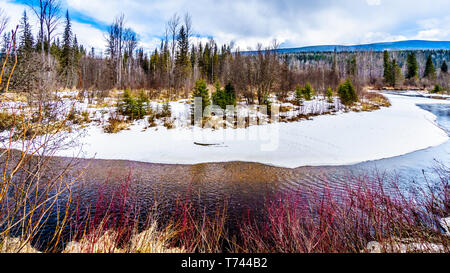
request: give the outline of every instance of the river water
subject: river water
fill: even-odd
[[[125,192],[140,210],[142,220],[148,210],[158,203],[158,212],[163,218],[177,209],[177,201],[188,199],[194,203],[197,211],[213,215],[222,204],[226,204],[231,225],[240,219],[240,217],[250,210],[259,212],[255,217],[264,217],[262,209],[268,200],[274,199],[289,191],[320,190],[327,186],[337,189],[351,182],[348,177],[376,171],[399,177],[400,186],[405,188],[426,186],[424,176],[433,177],[433,168],[440,162],[446,164],[450,163],[450,141],[439,146],[392,158],[362,163],[350,166],[316,167],[302,167],[294,169],[287,169],[252,163],[237,162],[190,165],[173,165],[111,160],[80,160],[79,166],[90,164],[72,192],[73,199],[78,201],[80,211],[86,211],[91,208],[91,218],[95,213],[95,208],[105,200],[114,199]],[[436,115],[439,126],[450,135],[450,105],[438,104],[419,105],[424,109]],[[57,210],[53,209],[50,217],[40,232],[39,240],[33,243],[39,247],[53,231],[56,222]]]

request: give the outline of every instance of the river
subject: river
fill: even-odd
[[[264,217],[262,208],[267,201],[276,198],[289,191],[319,190],[327,186],[337,189],[349,183],[348,177],[367,173],[382,172],[399,177],[400,186],[406,189],[413,187],[426,187],[424,172],[429,179],[434,177],[433,168],[440,162],[448,165],[450,161],[450,140],[441,145],[401,156],[347,166],[302,167],[294,169],[287,169],[253,163],[237,162],[188,165],[179,165],[157,164],[115,160],[80,160],[79,166],[84,166],[89,162],[89,167],[74,187],[72,194],[81,206],[79,211],[87,211],[89,207],[93,208],[109,198],[117,198],[116,194],[125,192],[141,210],[141,218],[157,201],[159,212],[163,219],[177,208],[176,201],[182,199],[190,199],[195,205],[197,211],[212,214],[223,204],[227,204],[230,224],[235,223],[249,210],[256,211],[256,217]],[[450,104],[437,104],[418,105],[437,116],[437,124],[450,135]],[[41,229],[39,239],[33,243],[39,247],[53,231],[56,222],[57,210],[54,208],[49,219]],[[68,160],[61,157],[60,162]],[[93,216],[95,210],[91,210]]]

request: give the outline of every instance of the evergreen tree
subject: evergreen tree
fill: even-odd
[[[21,54],[22,53],[28,53],[32,52],[33,48],[33,37],[31,27],[29,23],[26,11],[24,11],[22,19],[21,18],[20,29],[21,37],[19,46]]]
[[[179,66],[184,68],[188,65],[189,61],[188,55],[189,51],[189,40],[186,32],[185,31],[184,27],[183,25],[180,29],[178,36],[178,40],[177,44],[178,48],[176,59],[176,64]]]
[[[404,79],[400,66],[398,65],[396,60],[394,59],[391,66],[391,73],[392,71],[391,80],[391,85],[395,87],[403,84]]]
[[[407,75],[406,77],[407,79],[418,78],[418,64],[415,53],[409,53],[407,59]]]
[[[61,55],[61,51],[58,45],[56,44],[58,43],[53,42],[50,48],[50,51],[51,55],[52,55],[58,59],[59,59]]]
[[[347,106],[352,104],[358,101],[358,97],[356,93],[356,91],[350,79],[347,79],[344,83],[339,86],[338,90],[338,94],[342,103]]]
[[[82,51],[81,53],[82,47],[79,47],[76,35],[75,34],[73,41],[72,52],[72,56],[73,66],[76,68],[78,68],[80,61],[82,53]]]
[[[444,90],[444,88],[437,84],[437,86],[436,84],[433,90],[431,90],[431,93],[437,94],[438,93],[442,93]]]
[[[328,88],[326,92],[327,102],[329,103],[333,103],[334,101],[333,96],[333,92],[331,88]]]
[[[72,76],[73,72],[73,61],[74,57],[73,52],[72,30],[71,23],[68,10],[66,12],[66,18],[64,31],[63,36],[63,42],[60,59],[60,68],[66,83],[66,87],[68,86]]]
[[[202,99],[202,111],[204,111],[206,107],[207,107],[211,104],[210,100],[209,91],[207,88],[206,84],[202,79],[198,81],[195,84],[193,95],[194,99],[198,97],[201,97]]]
[[[433,62],[432,57],[430,54],[427,59],[425,71],[424,76],[425,78],[434,79],[436,76],[436,72],[435,67]]]
[[[441,67],[441,71],[444,73],[448,73],[448,67],[446,61],[444,60]]]
[[[315,90],[314,90],[309,82],[307,82],[305,86],[301,91],[305,100],[310,101],[315,95]]]
[[[213,95],[212,97],[214,105],[216,105],[222,108],[222,109],[226,109],[227,106],[235,106],[236,104],[235,91],[234,87],[230,82],[226,85],[224,90],[221,89],[219,83],[217,83],[216,86],[216,91]]]
[[[185,30],[185,26],[182,26],[179,31],[178,37],[177,48],[178,46],[177,54],[175,62],[177,75],[178,83],[180,83],[185,79],[187,78],[190,73],[191,66],[190,62],[189,53],[189,38]]]
[[[388,51],[386,49],[384,52],[384,79],[386,84],[391,85],[392,83],[392,71],[391,64]]]
[[[347,74],[350,76],[356,76],[357,72],[357,65],[356,56],[352,56],[347,62]]]
[[[197,62],[197,57],[196,50],[194,45],[192,45],[191,50],[190,60],[192,68],[193,70]]]
[[[296,94],[295,92],[297,104],[300,106],[303,106],[304,100],[303,91],[302,93],[302,89],[299,84],[296,88]]]
[[[11,38],[11,34],[8,32],[9,33],[4,33],[2,41],[1,52],[2,54],[6,54],[9,48],[11,41],[10,43]]]

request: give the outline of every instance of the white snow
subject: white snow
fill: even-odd
[[[372,112],[358,112],[343,113],[315,117],[313,120],[288,123],[282,123],[254,126],[244,129],[223,129],[219,130],[182,128],[168,130],[162,126],[145,130],[146,121],[138,122],[128,130],[115,134],[106,134],[100,127],[93,125],[88,127],[86,136],[80,139],[82,156],[87,158],[132,160],[152,163],[189,164],[238,161],[255,162],[289,168],[304,166],[333,165],[343,165],[398,156],[441,144],[449,140],[448,135],[435,124],[436,117],[429,112],[421,109],[415,104],[440,103],[450,103],[450,101],[434,100],[425,98],[409,97],[387,94],[386,97],[391,101],[392,107]],[[79,156],[80,148],[59,152],[61,156]],[[194,143],[215,144],[212,146],[202,146]]]

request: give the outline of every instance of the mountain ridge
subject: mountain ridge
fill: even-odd
[[[418,40],[403,40],[405,41],[388,42],[372,43],[368,44],[352,45],[347,46],[343,45],[325,45],[311,46],[291,48],[281,48],[276,51],[279,53],[290,53],[313,52],[331,52],[336,50],[338,52],[366,51],[382,51],[386,50],[391,51],[414,50],[450,50],[450,41],[440,41]],[[248,51],[248,53],[253,53],[257,51]]]

